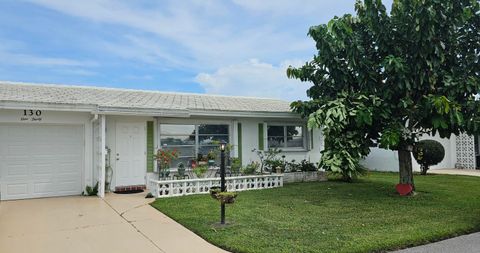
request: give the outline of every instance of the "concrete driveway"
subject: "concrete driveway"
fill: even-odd
[[[144,253],[155,252],[225,252],[208,243],[201,238],[148,205],[149,200],[144,199],[144,194],[124,195],[108,194],[104,200],[96,197],[64,197],[0,202],[0,252],[30,253],[45,252],[99,253],[110,252],[140,252]]]

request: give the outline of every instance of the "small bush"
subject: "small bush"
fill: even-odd
[[[85,190],[83,194],[83,195],[88,196],[94,196],[98,194],[99,183],[97,182],[94,187],[87,185]]]
[[[421,174],[425,176],[430,166],[435,165],[441,162],[444,158],[445,154],[445,150],[441,143],[437,141],[433,140],[423,140],[416,143],[413,150],[413,155],[415,159],[421,166]]]
[[[260,164],[256,162],[253,162],[242,168],[242,174],[247,175],[251,175],[255,174],[257,170],[260,166]]]
[[[231,170],[233,174],[239,174],[240,172],[241,166],[241,162],[240,158],[232,157],[231,160]]]
[[[283,161],[279,159],[270,159],[268,160],[264,160],[265,167],[266,167],[269,172],[276,172],[277,167],[280,167],[283,173],[285,165]]]
[[[197,178],[201,178],[205,175],[208,170],[208,166],[204,165],[200,165],[193,169],[193,171],[197,177]]]
[[[300,166],[301,171],[305,172],[308,171],[317,171],[318,169],[316,165],[315,164],[304,159],[304,160],[301,161]]]

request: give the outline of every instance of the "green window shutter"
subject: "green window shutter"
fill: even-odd
[[[313,128],[310,132],[310,139],[311,144],[310,146],[312,151],[314,148],[314,137]]]
[[[154,144],[154,122],[152,121],[147,121],[147,150],[147,172],[153,172],[154,167],[153,164]]]
[[[240,123],[238,123],[237,132],[238,130],[238,157],[240,161],[241,165],[242,163],[242,124]]]
[[[263,123],[259,123],[258,126],[258,144],[259,150],[264,150],[264,125]]]

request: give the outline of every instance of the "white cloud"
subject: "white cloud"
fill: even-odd
[[[202,73],[197,76],[195,80],[206,90],[206,93],[214,94],[233,95],[276,98],[291,101],[301,99],[306,99],[306,90],[312,85],[308,83],[303,83],[294,79],[288,79],[286,75],[286,70],[289,65],[298,66],[302,63],[298,61],[286,61],[277,66],[267,63],[261,62],[255,59],[249,61],[220,68],[212,74]]]
[[[353,11],[355,2],[355,0],[346,1],[318,0],[304,0],[300,1],[284,0],[233,0],[234,3],[240,6],[249,10],[261,12],[267,12],[272,14],[292,16],[297,15],[302,15],[315,13],[320,14],[320,13],[325,14],[325,10],[329,10],[332,18],[335,15],[341,15],[345,10],[349,10]],[[339,13],[335,13],[335,10],[342,10],[343,12]]]
[[[52,66],[61,67],[92,67],[98,65],[92,61],[87,61],[75,60],[66,58],[46,57],[26,54],[18,53],[14,53],[6,51],[2,51],[0,48],[0,58],[5,60],[7,64],[14,65],[33,66],[54,67]]]
[[[153,2],[147,7],[128,1],[96,0],[84,1],[43,0],[28,0],[28,1],[64,14],[97,23],[128,27],[118,38],[123,39],[108,42],[98,46],[99,51],[105,50],[120,57],[151,64],[160,63],[165,67],[185,67],[192,70],[203,71],[215,69],[219,67],[244,61],[250,58],[257,58],[268,59],[276,62],[286,58],[281,54],[311,54],[314,47],[313,42],[305,36],[299,37],[289,32],[283,25],[277,27],[274,22],[266,22],[258,23],[252,20],[245,22],[249,18],[238,14],[239,8],[225,1],[205,0],[179,1],[163,1],[159,4]],[[302,34],[306,34],[308,28],[302,28]]]

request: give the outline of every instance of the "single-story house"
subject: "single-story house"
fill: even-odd
[[[0,82],[0,200],[5,200],[73,195],[81,194],[85,187],[99,183],[99,196],[103,198],[106,181],[110,190],[131,186],[145,186],[157,169],[152,154],[165,144],[180,151],[179,161],[187,161],[207,152],[212,148],[214,140],[224,140],[232,145],[231,155],[240,158],[244,165],[259,158],[252,149],[265,150],[271,147],[280,147],[288,159],[319,161],[322,144],[320,130],[308,131],[304,120],[290,111],[289,102],[271,99],[180,93],[77,86]],[[106,158],[110,161],[112,175],[106,175]]]

